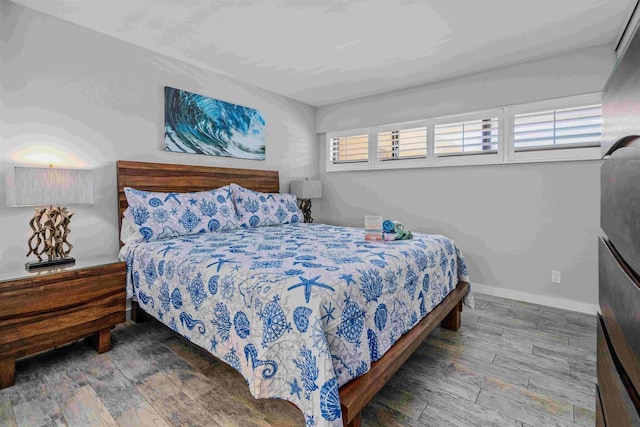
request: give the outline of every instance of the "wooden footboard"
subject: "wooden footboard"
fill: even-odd
[[[463,297],[468,293],[469,283],[465,282],[459,282],[455,290],[450,293],[447,297],[412,329],[400,338],[382,358],[372,364],[370,371],[342,386],[339,391],[344,426],[355,427],[361,426],[361,411],[385,385],[395,373],[439,324],[448,329],[457,330],[460,326]]]

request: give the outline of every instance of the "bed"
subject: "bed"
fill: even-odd
[[[366,242],[362,229],[295,223],[198,234],[125,245],[121,253],[128,263],[127,292],[133,297],[132,318],[135,322],[150,315],[235,368],[244,376],[253,395],[258,398],[273,397],[288,400],[303,412],[307,425],[330,426],[344,425],[357,426],[361,423],[360,412],[437,325],[456,330],[460,327],[462,303],[469,290],[466,266],[459,250],[451,240],[443,236],[416,234],[413,240],[390,242]],[[144,191],[181,193],[204,191],[234,183],[251,190],[276,194],[280,187],[278,172],[269,171],[118,161],[118,195],[120,220],[128,205],[124,188],[129,187]]]

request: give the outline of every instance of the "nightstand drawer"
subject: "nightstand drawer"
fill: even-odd
[[[15,381],[15,360],[19,358],[87,337],[98,353],[102,353],[110,349],[110,332],[112,327],[126,320],[126,293],[125,289],[126,263],[109,260],[98,264],[85,265],[87,261],[60,271],[44,271],[36,273],[23,273],[14,279],[0,280],[0,388],[11,386]]]
[[[0,320],[0,354],[10,354],[17,358],[53,347],[61,343],[71,341],[103,329],[107,325],[115,325],[126,320],[125,293],[122,288],[120,292],[80,305],[57,311],[48,312],[12,319]]]
[[[10,282],[0,283],[0,321],[9,318],[23,317],[65,309],[99,300],[124,290],[125,276],[125,268],[124,263],[115,263],[78,270],[52,274],[42,277],[26,278]]]

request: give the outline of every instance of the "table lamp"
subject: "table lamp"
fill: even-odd
[[[35,213],[29,223],[32,233],[27,242],[29,250],[26,257],[34,254],[39,261],[26,263],[25,268],[29,271],[33,269],[71,264],[75,262],[74,258],[68,257],[73,246],[67,239],[70,229],[70,220],[74,213],[61,205],[78,204],[93,204],[93,182],[92,171],[88,170],[55,168],[51,164],[48,168],[28,167],[14,167],[13,185],[9,185],[11,205],[15,207],[28,206],[36,206]],[[43,255],[48,258],[43,261]]]
[[[306,180],[292,181],[291,184],[291,193],[295,194],[300,202],[300,208],[304,214],[304,223],[312,223],[313,219],[311,216],[311,208],[312,204],[310,199],[317,199],[322,198],[322,182],[319,180],[314,180],[304,179]]]

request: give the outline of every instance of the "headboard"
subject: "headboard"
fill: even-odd
[[[125,161],[119,160],[117,164],[118,212],[119,229],[123,213],[128,206],[124,191],[125,186],[147,191],[170,192],[190,192],[205,191],[226,185],[233,182],[241,186],[260,192],[279,192],[279,171],[257,170],[171,164]]]

